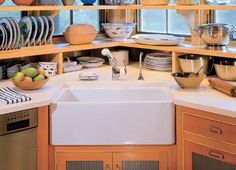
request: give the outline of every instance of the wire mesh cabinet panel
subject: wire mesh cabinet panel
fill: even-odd
[[[112,153],[97,153],[87,152],[89,153],[81,152],[67,152],[65,153],[58,153],[58,159],[57,170],[111,170],[112,168]]]
[[[167,170],[168,168],[168,153],[163,151],[164,152],[151,153],[153,152],[148,153],[148,152],[133,152],[115,153],[113,155],[113,170]]]
[[[201,145],[185,141],[184,144],[184,169],[187,170],[236,170],[236,154],[234,154],[226,152],[211,148]]]

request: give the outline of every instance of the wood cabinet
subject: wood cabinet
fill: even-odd
[[[177,111],[177,158],[178,170],[236,170],[236,118],[224,116],[222,115],[184,107],[178,105],[176,109]]]
[[[50,146],[50,170],[176,170],[176,150],[175,146],[93,146],[89,147],[81,146]]]

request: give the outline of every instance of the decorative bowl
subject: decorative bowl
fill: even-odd
[[[131,34],[136,24],[134,23],[103,23],[102,26],[104,27],[105,31],[108,35],[113,41],[123,41],[130,37]]]
[[[85,5],[94,5],[92,4],[96,2],[96,0],[81,0],[81,2]]]
[[[106,3],[110,5],[130,5],[134,3],[134,0],[105,0]]]
[[[14,4],[19,5],[31,5],[33,1],[34,0],[13,0]]]
[[[206,76],[205,74],[199,73],[198,75],[188,78],[188,75],[192,73],[190,72],[177,72],[179,73],[175,73],[171,74],[174,78],[177,84],[182,88],[197,88],[201,83]]]
[[[47,82],[49,79],[47,78],[48,79],[38,81],[36,82],[22,82],[14,81],[13,79],[11,80],[14,85],[19,88],[25,90],[34,90],[42,88]]]

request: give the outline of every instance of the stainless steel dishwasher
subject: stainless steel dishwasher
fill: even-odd
[[[36,108],[34,109],[27,110],[0,115],[0,170],[36,170],[37,168],[37,140],[36,140],[38,121],[38,112]]]

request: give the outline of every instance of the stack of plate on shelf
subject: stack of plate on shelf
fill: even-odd
[[[50,16],[35,16],[37,17],[31,16],[25,16],[27,17],[23,17],[20,21],[19,24],[21,35],[21,41],[22,39],[21,45],[25,47],[26,46],[44,45],[53,43],[52,42],[52,37],[54,33],[54,22],[52,17]]]
[[[174,46],[178,45],[184,41],[186,39],[183,37],[179,37],[170,35],[156,34],[139,34],[132,36],[132,40],[133,39],[138,43],[148,45],[153,45],[170,46]]]
[[[81,65],[82,63],[83,67],[91,68],[95,67],[99,67],[102,66],[105,61],[104,59],[97,57],[83,56],[85,57],[78,57],[77,59],[80,63]]]
[[[0,50],[10,50],[19,48],[20,42],[20,30],[19,26],[17,22],[14,18],[8,17],[3,17],[5,18],[0,18]]]
[[[171,71],[172,69],[172,59],[171,54],[167,53],[149,53],[151,54],[147,54],[144,61],[144,65],[145,67],[153,70],[162,71]]]

